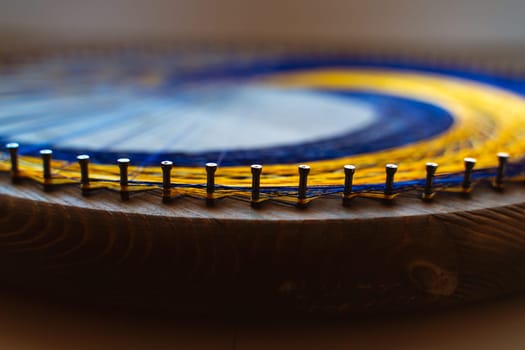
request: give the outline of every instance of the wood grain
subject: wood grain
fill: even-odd
[[[525,212],[525,186],[510,183],[503,194],[479,185],[470,198],[441,193],[433,203],[424,203],[412,194],[404,195],[389,206],[375,200],[357,199],[349,209],[342,206],[338,197],[314,201],[306,211],[275,204],[266,204],[259,210],[252,209],[248,204],[230,199],[221,200],[215,208],[207,208],[202,200],[180,199],[169,205],[162,204],[159,196],[149,193],[136,194],[129,202],[120,202],[118,193],[101,191],[88,198],[81,197],[78,187],[64,187],[49,193],[29,182],[13,186],[5,173],[0,178],[0,282],[15,289],[82,304],[118,308],[198,314],[211,312],[242,313],[302,313],[349,314],[436,308],[466,303],[522,291],[525,287],[525,230],[522,224]]]

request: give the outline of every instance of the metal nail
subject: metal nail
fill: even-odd
[[[206,163],[205,168],[206,168],[207,178],[206,192],[207,192],[206,204],[209,206],[213,206],[215,204],[215,200],[213,195],[215,191],[215,173],[218,167],[216,163]]]
[[[422,196],[422,199],[426,201],[430,201],[434,197],[435,193],[433,189],[433,180],[438,167],[438,164],[433,162],[429,162],[427,163],[426,164],[426,179],[424,189]]]
[[[472,171],[476,163],[476,159],[468,157],[464,159],[464,163],[465,167],[463,183],[462,184],[462,188],[465,193],[466,193],[470,192],[472,183],[471,176],[472,178]]]
[[[162,199],[163,203],[167,203],[171,202],[171,171],[173,166],[173,162],[171,161],[166,160],[161,162],[161,166],[163,177],[163,195]]]
[[[120,195],[122,200],[125,201],[129,200],[129,193],[128,186],[129,182],[128,177],[128,168],[130,163],[130,159],[126,158],[121,158],[117,160],[117,161],[120,171],[120,184],[121,188]]]
[[[260,201],[259,203],[260,195],[260,179],[262,171],[262,165],[257,164],[253,164],[252,166],[251,164],[252,182],[251,204],[252,207],[256,208],[260,207]]]
[[[310,166],[306,165],[299,165],[298,168],[299,174],[298,197],[298,201],[297,206],[300,208],[305,208],[307,205],[306,199],[307,197],[307,185],[308,175],[310,171]]]
[[[394,178],[396,171],[397,173],[398,166],[395,164],[387,164],[385,167],[386,172],[385,189],[384,191],[385,199],[391,199],[391,198],[394,193]]]
[[[81,177],[80,181],[81,185],[81,191],[83,196],[89,196],[90,192],[89,168],[89,159],[90,159],[89,155],[82,154],[84,155],[78,155],[77,158],[78,162],[80,166]]]
[[[343,198],[342,203],[343,201],[343,206],[349,206],[351,202],[351,197],[353,185],[353,178],[355,171],[356,167],[353,165],[344,165],[345,180],[344,185]]]
[[[49,149],[44,149],[39,151],[42,158],[43,166],[44,190],[44,191],[48,191],[51,190],[51,161],[53,152]]]
[[[503,189],[504,179],[507,165],[509,157],[509,154],[504,152],[500,152],[497,154],[498,160],[498,165],[496,177],[494,181],[494,188],[501,190]]]
[[[9,143],[5,146],[8,150],[10,155],[11,169],[11,178],[13,183],[15,183],[19,182],[19,176],[18,157],[19,145],[20,144],[12,142],[14,143]]]

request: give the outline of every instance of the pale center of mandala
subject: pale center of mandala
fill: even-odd
[[[41,102],[33,101],[34,108],[38,109],[39,117],[32,116],[30,107],[18,108],[19,118],[13,123],[3,127],[1,131],[2,136],[24,143],[51,144],[55,147],[72,148],[84,150],[106,150],[128,152],[191,152],[249,149],[298,144],[334,137],[365,128],[377,119],[373,106],[357,98],[337,96],[315,91],[286,89],[255,85],[219,86],[189,89],[160,96],[155,94],[143,96],[135,91],[106,92],[102,91],[95,94],[49,97]]]

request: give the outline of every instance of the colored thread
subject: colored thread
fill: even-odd
[[[345,175],[343,169],[344,164],[356,164],[359,169],[353,179],[352,193],[344,196],[361,196],[373,198],[391,198],[401,192],[425,188],[425,162],[435,162],[440,164],[440,173],[434,179],[433,189],[437,191],[464,191],[463,166],[461,159],[469,157],[476,158],[476,169],[470,174],[472,183],[498,177],[498,158],[494,155],[502,149],[513,155],[513,162],[508,164],[505,177],[512,180],[522,179],[525,169],[523,158],[525,154],[525,100],[521,95],[498,86],[466,79],[442,75],[380,68],[354,68],[335,68],[297,69],[291,72],[281,71],[257,79],[266,84],[287,88],[296,88],[338,92],[369,92],[424,102],[443,109],[453,116],[455,122],[442,133],[390,149],[375,150],[347,156],[332,154],[329,158],[309,162],[311,169],[308,179],[309,188],[303,193],[297,193],[298,177],[295,164],[264,164],[265,170],[260,179],[260,192],[256,201],[260,202],[271,199],[296,204],[298,199],[305,205],[312,199],[344,192]],[[178,183],[172,185],[170,197],[187,196],[218,199],[226,196],[249,200],[252,177],[249,166],[231,165],[222,165],[220,173],[214,177],[215,191],[210,195],[210,186],[206,189],[207,175],[201,166],[175,166],[172,172]],[[53,178],[43,179],[41,160],[33,156],[20,154],[18,158],[18,176],[46,184],[57,185],[82,182],[78,164],[64,160],[52,160]],[[144,158],[140,166],[129,166],[129,181],[126,188],[129,192],[163,189],[162,173],[159,167],[147,165],[159,157],[161,153],[153,153]],[[119,169],[113,165],[93,163],[89,165],[89,182],[83,187],[119,190]],[[395,181],[388,193],[382,193],[384,181],[384,165],[393,162],[400,165]],[[0,171],[10,171],[8,158],[4,153],[0,162]],[[222,164],[228,164],[225,159],[232,154],[222,150],[215,159]],[[113,115],[111,122],[121,120],[123,115]],[[78,130],[83,133],[89,132],[91,128],[86,127]],[[109,127],[109,124],[93,126],[99,128]],[[60,149],[55,154],[60,159]],[[405,133],[413,133],[418,130],[410,130]],[[42,123],[50,122],[43,118]]]

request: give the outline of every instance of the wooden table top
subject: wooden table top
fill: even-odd
[[[189,322],[178,320],[131,317],[69,308],[62,305],[52,305],[37,301],[24,299],[3,293],[0,298],[0,347],[6,349],[58,349],[194,349],[277,349],[387,349],[523,349],[525,345],[523,326],[525,319],[525,297],[507,299],[443,312],[380,318],[372,320],[355,320],[344,322],[303,323],[266,321],[258,324],[241,322],[224,324],[219,321]]]

